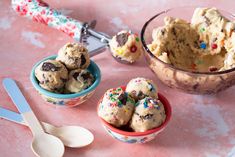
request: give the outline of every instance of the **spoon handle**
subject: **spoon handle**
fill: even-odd
[[[11,121],[18,123],[18,124],[27,125],[24,121],[23,117],[19,114],[15,112],[5,109],[2,107],[0,107],[0,118],[3,118],[8,120]]]
[[[0,118],[1,118],[17,123],[23,125],[28,126],[27,123],[26,123],[21,115],[21,114],[14,112],[10,110],[4,108],[0,106]],[[52,134],[54,134],[55,126],[54,126],[51,124],[44,122],[40,121],[42,122],[40,122],[42,126],[45,131],[46,132]],[[57,134],[53,135],[56,136],[56,135]]]
[[[15,81],[9,78],[5,78],[3,81],[3,85],[4,87],[11,99],[14,103],[18,109],[19,111],[22,115],[25,121],[29,126],[31,130],[34,135],[43,133],[44,132],[42,128],[40,123],[32,111],[29,105],[21,92],[19,88],[15,82]]]

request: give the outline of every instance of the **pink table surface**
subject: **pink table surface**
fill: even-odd
[[[225,156],[230,157],[235,156],[235,86],[225,91],[212,96],[205,96],[191,95],[179,92],[169,88],[162,84],[153,74],[148,68],[143,58],[134,65],[123,65],[113,60],[108,51],[92,58],[100,67],[102,74],[102,80],[96,92],[90,100],[79,106],[74,108],[60,108],[52,106],[46,104],[35,90],[30,82],[29,77],[32,66],[40,59],[49,55],[56,54],[58,49],[68,41],[73,41],[70,37],[58,31],[43,25],[18,16],[10,7],[10,0],[0,0],[0,7],[0,81],[7,76],[17,80],[23,92],[39,119],[57,125],[77,125],[82,126],[90,130],[94,133],[95,139],[92,144],[84,148],[76,149],[66,148],[64,157],[76,157],[80,156],[87,157],[96,157],[143,156],[154,157],[152,156],[167,157],[214,157]],[[133,145],[120,142],[114,139],[107,134],[102,127],[96,112],[97,101],[107,89],[125,84],[131,79],[139,76],[147,77],[155,81],[158,85],[159,91],[169,99],[173,109],[173,116],[167,128],[152,141],[146,144],[138,145]],[[77,0],[64,1],[56,0],[46,1],[53,7],[59,9],[66,14],[83,21],[88,21],[92,19],[97,19],[98,23],[97,30],[106,32],[111,35],[122,29],[130,29],[139,32],[145,20],[161,10],[173,7],[187,5],[201,5],[214,6],[235,13],[235,1],[209,0],[200,1],[172,0],[146,0],[142,4],[143,0],[117,1],[101,0],[97,1]],[[0,157],[33,157],[34,155],[29,147],[32,139],[32,135],[28,128],[8,121],[0,118]],[[13,104],[1,85],[0,86],[0,105],[11,110],[17,111]]]

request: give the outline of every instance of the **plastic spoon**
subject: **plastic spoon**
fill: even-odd
[[[39,157],[62,157],[64,153],[64,146],[61,140],[58,138],[49,134],[46,134],[41,126],[40,122],[38,120],[31,109],[14,80],[7,78],[3,80],[3,84],[5,89],[18,109],[29,126],[33,134],[33,140],[31,144],[31,148],[34,153]]]
[[[92,143],[94,139],[94,137],[92,133],[88,130],[82,127],[76,126],[70,126],[56,127],[50,124],[45,122],[41,122],[42,126],[44,129],[44,131],[59,138],[63,143],[65,146],[73,148],[78,148],[86,146]],[[0,118],[3,118],[17,123],[20,124],[27,126],[27,123],[26,123],[21,115],[15,112],[5,109],[2,107],[0,107]]]

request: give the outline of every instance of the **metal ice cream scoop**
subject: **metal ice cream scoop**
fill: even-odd
[[[102,32],[98,32],[94,30],[96,23],[95,19],[89,23],[85,22],[82,22],[69,17],[62,14],[58,11],[49,7],[49,5],[41,0],[12,0],[12,7],[19,15],[27,17],[33,20],[47,25],[51,27],[59,30],[67,34],[73,38],[75,39],[75,41],[83,43],[87,46],[90,56],[93,56],[102,52],[108,47],[109,47],[109,42],[111,39],[111,37]],[[121,60],[117,58],[112,55],[116,60],[122,63],[129,63],[129,62]]]

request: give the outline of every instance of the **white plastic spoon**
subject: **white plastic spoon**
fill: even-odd
[[[44,131],[59,138],[63,143],[65,146],[73,148],[78,148],[86,146],[92,143],[94,139],[94,137],[92,133],[88,130],[82,127],[78,126],[67,126],[57,127],[45,122],[41,122],[42,126],[44,129]],[[0,118],[3,118],[11,121],[20,124],[27,126],[27,123],[26,123],[21,115],[15,112],[9,110],[2,107],[0,107]]]
[[[34,153],[39,157],[62,157],[64,153],[64,146],[61,140],[58,138],[52,135],[48,134],[45,133],[40,123],[34,114],[29,105],[22,94],[20,90],[16,84],[14,80],[7,78],[3,80],[3,84],[8,94],[22,115],[24,119],[27,123],[33,134],[33,140],[31,144],[31,148]]]

